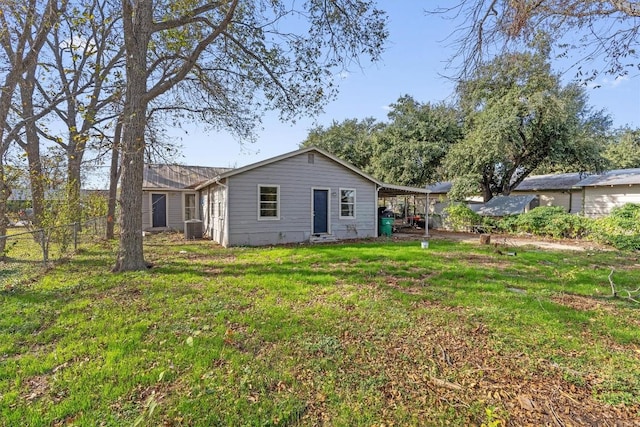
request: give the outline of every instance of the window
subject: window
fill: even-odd
[[[340,189],[340,218],[355,218],[355,203],[356,189]]]
[[[185,194],[184,205],[184,219],[187,220],[197,219],[196,196],[195,194]]]
[[[259,185],[259,212],[258,219],[271,219],[275,220],[279,219],[279,186],[273,186]]]

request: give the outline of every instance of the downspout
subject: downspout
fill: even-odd
[[[223,184],[220,182],[217,183],[224,188],[224,223],[223,232],[224,234],[221,242],[223,247],[228,247],[229,243],[228,237],[229,235],[229,192],[228,183],[231,178],[227,178],[227,184]]]
[[[379,199],[379,191],[381,187],[376,183],[374,183],[375,193],[375,201],[374,230],[374,234],[376,238],[379,237],[379,216],[378,211],[379,211],[378,207]]]

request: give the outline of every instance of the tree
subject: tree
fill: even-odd
[[[465,138],[453,147],[446,157],[445,166],[454,183],[452,195],[458,199],[474,188],[480,190],[486,202],[498,194],[507,195],[529,175],[543,165],[571,164],[580,170],[599,170],[602,166],[602,158],[597,146],[587,147],[588,141],[597,139],[604,134],[609,123],[600,112],[589,110],[583,88],[574,83],[562,88],[558,75],[553,73],[547,59],[548,52],[543,44],[534,52],[504,54],[479,68],[472,79],[460,83],[457,89],[461,108],[464,113],[466,130]]]
[[[138,270],[146,268],[142,247],[142,183],[144,159],[146,114],[151,103],[170,93],[175,96],[183,88],[193,85],[205,87],[201,94],[210,102],[221,107],[217,110],[208,110],[206,118],[239,133],[250,131],[255,122],[247,121],[243,114],[253,110],[277,109],[284,120],[304,113],[315,114],[335,93],[331,71],[343,68],[363,54],[378,60],[386,34],[386,16],[369,0],[321,0],[307,2],[300,6],[280,0],[231,0],[211,2],[166,2],[159,0],[123,0],[123,30],[126,54],[126,84],[122,133],[121,228],[120,246],[114,271]],[[240,99],[249,101],[247,106],[236,111],[228,108],[238,104]],[[302,23],[308,24],[308,28],[299,28]]]
[[[36,0],[20,1],[6,0],[0,3],[0,45],[7,65],[0,93],[0,153],[0,235],[5,235],[7,225],[5,221],[7,201],[11,193],[8,178],[5,174],[5,156],[18,133],[6,130],[16,89],[23,74],[34,67],[41,49],[51,28],[57,23],[67,4],[66,0],[49,0],[43,5]],[[6,240],[0,238],[0,253],[4,252]]]
[[[617,131],[614,137],[605,150],[604,156],[609,163],[609,168],[616,169],[640,168],[640,129],[632,129],[627,127]]]
[[[375,134],[381,130],[383,124],[377,122],[372,118],[366,118],[362,120],[354,119],[347,119],[342,122],[333,122],[329,127],[318,126],[310,130],[306,140],[301,145],[301,147],[308,147],[315,146],[325,150],[363,170],[368,170],[370,167],[372,152],[372,139]]]
[[[41,58],[40,75],[37,81],[38,94],[42,104],[51,110],[60,126],[55,126],[55,132],[40,126],[41,135],[60,146],[66,154],[67,176],[67,201],[71,218],[75,223],[81,220],[80,197],[81,173],[86,151],[90,148],[90,144],[108,140],[108,129],[121,114],[121,109],[117,103],[123,90],[124,50],[122,43],[120,5],[115,0],[79,0],[61,19],[59,25],[55,26],[48,37],[46,47],[47,58]]]
[[[442,104],[421,104],[406,94],[389,107],[392,108],[388,114],[389,121],[383,129],[376,134],[373,140],[373,153],[369,170],[375,176],[384,181],[410,186],[423,186],[436,180],[440,163],[451,147],[462,138],[462,130],[460,116],[455,108]]]
[[[451,7],[442,8],[429,12],[461,20],[465,25],[454,32],[456,52],[452,55],[451,62],[460,60],[460,76],[464,79],[469,78],[474,69],[482,65],[491,55],[502,53],[509,47],[524,45],[533,40],[538,32],[546,32],[555,40],[564,55],[577,51],[582,53],[576,61],[578,68],[577,74],[583,79],[591,79],[601,71],[616,75],[623,75],[639,66],[640,26],[637,21],[640,16],[640,3],[632,0],[586,0],[582,1],[566,0],[509,1],[487,0],[464,0]],[[594,58],[603,58],[604,69],[586,70],[581,69],[592,63]]]

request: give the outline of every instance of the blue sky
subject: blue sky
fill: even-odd
[[[183,157],[178,159],[179,163],[191,165],[237,167],[256,162],[297,149],[314,125],[328,125],[334,120],[339,122],[345,119],[372,117],[382,121],[386,120],[387,106],[403,95],[408,94],[418,101],[435,103],[450,100],[453,94],[454,85],[440,75],[447,74],[445,64],[454,49],[447,46],[454,23],[437,16],[425,16],[424,7],[434,7],[436,3],[417,0],[379,1],[380,7],[386,10],[389,16],[389,41],[381,62],[372,65],[367,61],[363,62],[363,70],[355,67],[348,73],[338,76],[340,92],[336,100],[326,106],[325,113],[313,119],[303,119],[294,124],[282,123],[277,120],[277,114],[266,115],[255,143],[242,143],[225,133],[204,133],[195,128],[188,129],[188,135],[178,129],[171,133],[183,147]],[[622,79],[601,75],[594,84],[601,87],[588,89],[590,104],[597,109],[605,109],[613,119],[614,127],[628,125],[640,129],[640,75],[636,74]],[[565,73],[567,82],[576,72],[570,70]]]

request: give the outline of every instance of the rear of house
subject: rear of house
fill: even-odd
[[[184,231],[185,221],[201,219],[201,208],[199,194],[194,188],[199,184],[230,169],[220,168],[195,166],[148,164],[144,168],[143,185],[143,197],[142,218],[143,230],[173,230]]]
[[[377,181],[352,166],[321,150],[314,148],[307,148],[224,173],[197,188],[201,192],[204,209],[203,215],[205,236],[225,246],[252,246],[302,242],[325,239],[330,240],[375,237],[377,229]]]

